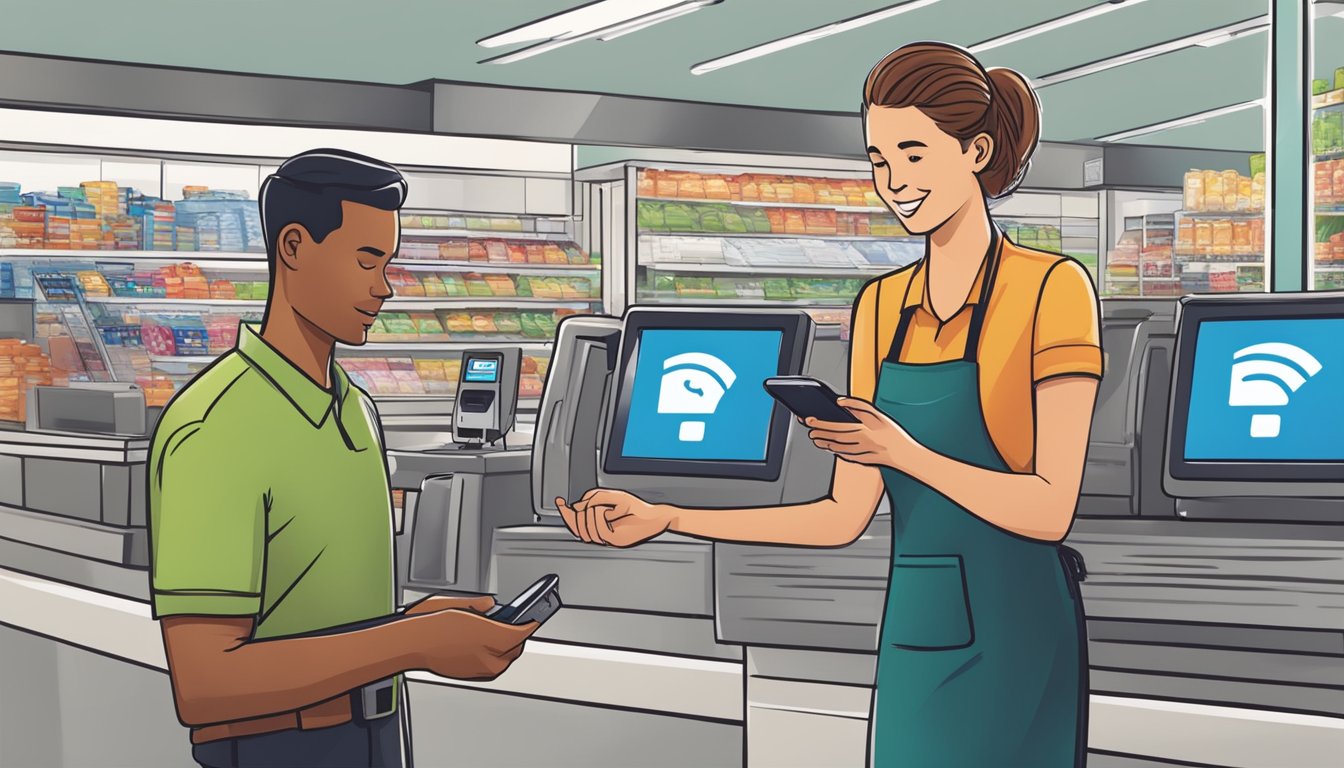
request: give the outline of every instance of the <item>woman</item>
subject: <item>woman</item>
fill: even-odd
[[[1026,249],[1007,241],[993,224],[986,201],[1015,189],[1038,142],[1039,105],[1027,81],[1008,69],[985,70],[966,51],[949,45],[922,43],[902,47],[877,64],[864,84],[865,125],[876,190],[909,231],[926,237],[926,258],[868,284],[857,300],[853,321],[850,397],[840,402],[861,421],[857,424],[806,422],[811,440],[837,458],[829,497],[805,505],[737,510],[687,509],[647,503],[625,492],[597,489],[571,504],[557,499],[569,529],[587,542],[626,547],[667,531],[726,541],[828,546],[851,543],[866,529],[884,491],[892,505],[892,570],[880,642],[872,731],[873,756],[877,765],[1052,768],[1084,763],[1087,694],[1084,621],[1073,572],[1082,566],[1058,544],[1070,529],[1078,495],[1101,363],[1097,301],[1087,273],[1073,259]]]

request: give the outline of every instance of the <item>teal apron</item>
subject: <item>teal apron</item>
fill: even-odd
[[[932,488],[895,469],[881,469],[892,510],[892,570],[881,634],[872,728],[873,765],[883,768],[1061,768],[1085,764],[1087,674],[1085,625],[1076,581],[1083,573],[1078,553],[1051,543],[1018,536],[987,523]],[[875,404],[921,444],[956,460],[1000,472],[1011,471],[991,441],[981,410],[977,349],[1002,247],[996,231],[987,256],[980,300],[974,307],[963,360],[919,365],[897,360],[916,305],[905,310],[878,378]]]

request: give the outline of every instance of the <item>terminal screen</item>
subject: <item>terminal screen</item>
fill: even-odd
[[[1183,453],[1186,461],[1331,462],[1344,461],[1344,402],[1340,397],[1344,384],[1344,318],[1320,317],[1303,319],[1205,320],[1198,325]]]
[[[782,330],[710,329],[644,329],[640,335],[621,455],[628,458],[682,460],[759,462],[767,459],[774,403],[762,385],[764,380],[779,374]]]
[[[479,383],[497,383],[498,375],[499,361],[494,359],[470,358],[467,363],[464,379],[466,382]]]

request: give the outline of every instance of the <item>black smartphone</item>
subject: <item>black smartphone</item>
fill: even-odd
[[[823,382],[806,376],[785,376],[767,379],[764,383],[765,390],[788,410],[800,417],[813,417],[825,422],[858,423],[858,419],[836,402],[840,397]]]
[[[499,605],[485,614],[491,619],[513,625],[518,625],[534,622],[543,623],[562,607],[558,591],[558,575],[548,574],[533,584],[508,603]]]

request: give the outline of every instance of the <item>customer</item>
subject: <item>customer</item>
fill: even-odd
[[[984,69],[968,52],[953,46],[925,42],[897,49],[871,70],[863,90],[868,151],[877,192],[910,232],[925,236],[925,259],[867,284],[854,310],[849,399],[841,400],[858,424],[807,422],[813,442],[837,457],[830,496],[808,504],[752,509],[689,509],[650,504],[625,492],[597,489],[570,504],[557,500],[569,528],[586,541],[627,547],[668,530],[717,540],[840,547],[865,531],[884,493],[892,501],[892,571],[880,639],[872,730],[875,763],[884,767],[1061,768],[1084,763],[1087,696],[1084,619],[1074,574],[1082,569],[1075,553],[1060,547],[1075,514],[1101,362],[1097,300],[1089,277],[1077,261],[1016,246],[997,230],[985,200],[1009,194],[1020,181],[1038,141],[1039,103],[1025,79],[1009,69]]]
[[[262,325],[242,325],[237,347],[203,371],[169,403],[154,433],[149,463],[152,602],[162,631],[178,716],[192,730],[193,756],[202,766],[356,766],[385,768],[404,765],[400,673],[414,668],[463,679],[493,679],[518,657],[536,624],[515,628],[483,617],[493,600],[429,597],[395,616],[393,528],[388,470],[375,405],[332,358],[335,343],[362,345],[383,303],[393,296],[385,272],[399,247],[399,212],[408,188],[399,171],[377,160],[338,150],[320,149],[294,156],[264,181],[259,195],[272,287]]]

